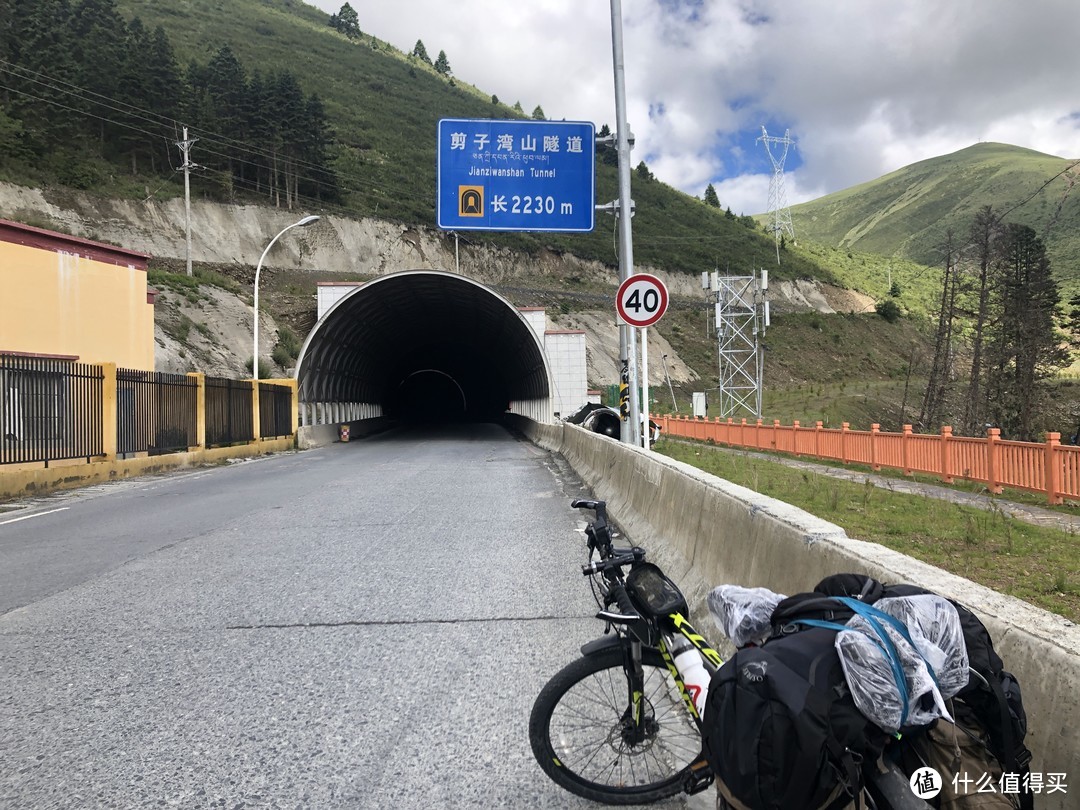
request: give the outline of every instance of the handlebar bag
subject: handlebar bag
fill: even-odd
[[[625,589],[635,606],[642,615],[651,617],[668,616],[676,612],[686,616],[689,612],[686,600],[679,588],[667,577],[659,567],[651,563],[643,562],[634,566],[625,579]]]

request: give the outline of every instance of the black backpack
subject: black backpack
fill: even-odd
[[[769,640],[763,646],[742,648],[717,671],[710,682],[703,723],[703,749],[716,778],[718,789],[730,807],[751,810],[831,810],[850,804],[863,788],[863,763],[876,761],[889,737],[856,709],[834,646],[835,630],[813,628]]]
[[[963,725],[964,717],[972,717],[989,734],[989,751],[1002,766],[1004,772],[1019,775],[1021,808],[1033,807],[1032,794],[1025,789],[1032,755],[1024,743],[1027,729],[1027,720],[1019,684],[1014,675],[1004,669],[1004,663],[994,648],[989,631],[974,613],[954,600],[949,600],[958,611],[972,673],[967,685],[955,696],[957,719]],[[782,602],[773,613],[774,632],[791,632],[795,618],[821,618],[822,614],[829,614],[831,620],[842,622],[851,617],[851,610],[828,597],[853,596],[872,605],[877,599],[928,594],[932,592],[918,586],[907,584],[885,585],[867,576],[858,574],[840,574],[825,578],[815,588],[814,593],[797,595]]]

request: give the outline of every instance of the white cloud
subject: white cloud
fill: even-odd
[[[1064,157],[1080,157],[1080,101],[1075,94],[1075,77],[1080,74],[1080,48],[1075,47],[1074,0],[890,0],[889,4],[845,0],[629,0],[622,2],[628,120],[636,138],[633,163],[646,159],[657,178],[698,197],[712,181],[722,201],[738,212],[757,213],[767,208],[769,165],[763,148],[754,142],[762,125],[790,130],[797,143],[788,164],[787,195],[791,204],[878,177],[908,164],[992,139]],[[518,100],[528,113],[539,103],[549,117],[615,124],[610,4],[601,0],[534,0],[530,2],[399,0],[395,3],[356,4],[362,29],[407,51],[421,38],[432,56],[445,49],[456,76],[511,104]],[[314,4],[331,13],[341,8],[339,0],[318,0]]]

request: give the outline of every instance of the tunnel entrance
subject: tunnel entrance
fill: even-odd
[[[296,366],[300,403],[358,407],[364,416],[379,415],[409,422],[497,421],[509,410],[543,421],[551,421],[551,375],[544,356],[542,338],[510,302],[485,286],[462,276],[440,271],[408,271],[384,276],[350,289],[327,309],[306,340]]]

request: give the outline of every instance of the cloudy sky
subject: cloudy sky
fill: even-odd
[[[796,142],[787,155],[785,180],[788,203],[795,204],[875,178],[906,165],[987,140],[1008,143],[1067,158],[1080,158],[1080,57],[1075,0],[621,0],[628,120],[636,139],[632,163],[645,160],[658,179],[698,197],[711,181],[722,203],[740,214],[766,211],[772,166],[760,138],[763,124],[771,137],[789,133]],[[409,52],[420,38],[432,59],[444,49],[455,76],[508,103],[519,101],[527,114],[540,104],[549,119],[583,120],[615,127],[611,0],[396,0],[392,3],[351,0],[362,30]],[[333,14],[345,0],[307,0]]]

